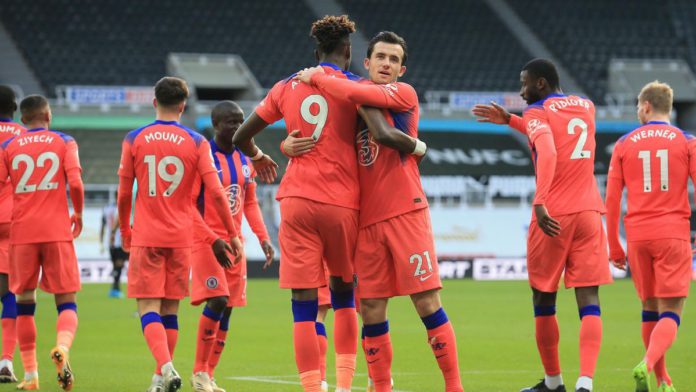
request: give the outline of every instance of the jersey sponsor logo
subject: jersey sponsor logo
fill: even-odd
[[[394,83],[391,83],[383,85],[387,92],[390,96],[394,96],[398,91],[398,86]]]
[[[215,289],[218,287],[219,283],[217,278],[213,276],[206,278],[206,287],[209,289]]]
[[[239,184],[230,184],[225,190],[228,197],[231,212],[234,216],[240,211],[241,207],[241,201],[242,189]]]
[[[541,124],[541,121],[537,119],[533,119],[527,123],[527,133],[531,135],[532,135]]]
[[[356,139],[356,143],[358,151],[358,158],[360,165],[365,166],[369,166],[373,164],[376,160],[379,153],[379,144],[375,142],[373,138],[368,129],[364,129],[358,133]]]

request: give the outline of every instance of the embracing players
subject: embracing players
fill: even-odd
[[[228,235],[229,245],[219,239],[210,241],[220,264],[230,266],[225,254],[225,248],[233,250],[238,262],[243,256],[243,247],[238,237],[227,199],[217,174],[209,144],[203,136],[181,125],[179,121],[185,107],[189,88],[181,78],[165,77],[156,83],[154,104],[157,115],[155,122],[128,133],[123,143],[119,174],[118,212],[121,220],[120,227],[124,250],[131,252],[128,274],[128,297],[136,298],[144,336],[157,365],[149,392],[171,392],[181,389],[181,378],[171,363],[178,336],[178,322],[177,317],[179,301],[188,294],[190,263],[193,238],[190,228],[193,222],[203,225],[200,215],[195,211],[192,201],[192,186],[199,176]],[[132,231],[128,220],[131,215],[133,182],[137,179],[138,185]]]
[[[409,85],[396,80],[406,72],[407,48],[404,39],[392,32],[381,32],[371,39],[364,63],[372,83],[360,83],[332,77],[319,67],[305,70],[297,74],[299,79],[316,87],[324,96],[362,106],[370,106],[384,109],[382,116],[378,110],[376,118],[368,115],[361,109],[368,127],[357,132],[356,141],[359,159],[360,199],[360,226],[354,262],[358,280],[358,293],[363,321],[364,349],[370,374],[377,392],[391,391],[391,373],[392,351],[387,314],[388,298],[396,296],[409,295],[427,331],[428,340],[445,380],[445,391],[462,391],[455,334],[441,303],[439,293],[441,286],[427,201],[421,185],[417,158],[425,153],[426,145],[417,138],[419,111],[417,92]],[[374,133],[378,128],[385,129],[384,118],[403,136],[401,141],[395,140],[393,134]],[[400,150],[385,146],[387,142]]]
[[[357,349],[357,315],[355,311],[352,262],[358,229],[359,189],[357,161],[354,145],[355,110],[350,102],[335,100],[316,89],[290,77],[277,83],[236,133],[233,142],[251,159],[260,177],[266,181],[275,179],[275,163],[254,144],[252,136],[284,117],[288,131],[299,130],[301,136],[312,136],[317,142],[313,152],[291,159],[277,193],[281,212],[279,238],[281,255],[280,266],[280,288],[292,289],[293,332],[296,362],[304,391],[319,392],[321,387],[320,355],[315,324],[318,311],[317,288],[326,285],[325,268],[329,271],[332,306],[335,311],[335,331],[337,392],[350,391],[354,372]],[[326,73],[342,79],[358,78],[345,70],[350,65],[351,47],[349,35],[355,31],[354,23],[345,16],[327,16],[312,24],[311,35],[316,41],[315,55]]]
[[[224,268],[217,261],[208,243],[218,237],[224,238],[227,234],[222,220],[211,206],[212,202],[210,193],[195,183],[193,194],[198,210],[208,227],[214,232],[208,236],[208,240],[199,236],[195,239],[192,254],[192,286],[191,303],[196,305],[206,302],[199,323],[196,352],[192,381],[192,385],[195,391],[206,392],[225,392],[222,388],[218,387],[213,376],[223,350],[233,307],[246,307],[247,266],[245,258],[231,268]],[[214,131],[214,138],[210,140],[214,163],[221,182],[226,191],[230,208],[237,227],[241,228],[243,215],[247,220],[258,239],[266,257],[265,269],[273,262],[274,250],[271,244],[256,197],[255,173],[248,158],[232,144],[233,135],[244,121],[244,114],[240,106],[231,101],[223,101],[214,107],[211,114]]]
[[[670,124],[673,95],[672,89],[667,84],[652,82],[643,87],[638,97],[637,114],[642,126],[621,137],[615,145],[608,174],[606,199],[607,211],[607,227],[611,261],[619,268],[624,269],[628,260],[633,281],[642,302],[642,335],[646,353],[642,361],[633,371],[637,391],[649,391],[651,387],[650,373],[655,372],[660,391],[674,391],[665,363],[666,352],[675,340],[684,303],[689,291],[691,277],[692,254],[690,242],[690,207],[688,197],[688,178],[696,184],[696,139]],[[628,248],[628,258],[619,241],[619,223],[621,199],[624,185],[627,189],[628,211],[624,219]]]
[[[80,289],[80,278],[73,241],[81,232],[84,195],[77,145],[73,138],[60,132],[49,130],[52,114],[48,101],[43,96],[33,95],[25,98],[20,105],[22,121],[29,129],[26,133],[6,141],[2,145],[2,157],[0,161],[0,178],[10,178],[13,195],[12,219],[10,235],[10,290],[17,294],[17,336],[25,372],[24,380],[16,387],[21,390],[39,390],[38,367],[36,357],[36,338],[37,332],[34,316],[36,305],[36,289],[39,285],[44,291],[54,294],[58,314],[56,346],[51,352],[51,357],[57,368],[59,386],[65,390],[72,390],[74,378],[69,362],[69,350],[72,344],[78,324],[76,294]],[[74,212],[70,216],[67,198],[66,181],[69,188]]]
[[[556,311],[556,296],[560,279],[563,274],[566,288],[574,287],[581,321],[580,334],[580,374],[575,387],[576,392],[592,391],[592,381],[601,344],[602,326],[598,287],[612,282],[608,259],[606,238],[601,216],[605,211],[594,174],[595,145],[595,107],[590,100],[562,93],[556,68],[548,59],[534,59],[526,64],[521,71],[521,95],[529,105],[521,118],[510,114],[498,105],[477,105],[472,112],[484,121],[506,124],[528,136],[536,171],[536,194],[533,202],[534,210],[529,230],[527,256],[529,279],[533,295],[537,345],[545,371],[545,378],[538,384],[522,391],[565,391],[561,373],[558,349],[559,333]]]

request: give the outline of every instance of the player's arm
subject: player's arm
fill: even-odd
[[[496,103],[491,101],[491,105],[476,104],[471,112],[477,117],[477,122],[486,122],[503,125],[508,125],[521,133],[526,135],[523,119],[519,116],[510,113],[504,108]]]
[[[248,184],[245,195],[244,204],[244,214],[252,230],[257,237],[267,260],[262,268],[265,269],[272,264],[275,252],[270,241],[270,237],[266,228],[256,194],[257,183],[253,181]]]
[[[81,167],[79,162],[78,149],[77,143],[73,140],[67,142],[65,155],[64,166],[68,184],[70,197],[73,205],[73,214],[71,218],[73,238],[77,238],[80,234],[82,230],[82,217],[84,205],[84,187],[81,176]]]
[[[282,81],[277,83],[260,103],[253,113],[249,116],[235,133],[233,137],[233,144],[237,146],[240,150],[252,160],[252,165],[263,181],[271,184],[277,177],[277,165],[268,154],[264,154],[262,150],[256,146],[253,137],[271,124],[283,118],[278,102],[284,84]]]
[[[620,218],[621,200],[624,187],[624,182],[622,170],[620,144],[618,142],[614,148],[607,178],[607,182],[605,203],[607,211],[606,219],[607,231],[607,236],[609,247],[609,258],[614,266],[625,271],[626,259],[625,252],[619,240],[619,224]]]
[[[119,223],[119,228],[121,232],[122,240],[122,247],[126,252],[130,251],[131,235],[131,229],[130,220],[132,208],[133,196],[133,186],[135,179],[135,173],[133,163],[133,158],[131,150],[131,145],[126,139],[122,144],[122,152],[118,171],[119,177],[119,185],[117,197],[117,207],[119,220],[125,220]]]
[[[420,157],[425,155],[427,147],[425,143],[416,138],[410,136],[390,125],[386,120],[381,110],[376,108],[361,106],[357,111],[365,121],[371,134],[375,139],[379,143],[405,153],[412,154]]]
[[[207,225],[197,207],[197,202],[201,188],[201,181],[199,176],[197,176],[193,186],[192,201],[194,207],[193,220],[193,232],[194,238],[201,240],[204,243],[211,246],[215,257],[218,263],[224,268],[230,268],[232,264],[227,252],[233,253],[234,251],[230,245],[226,241],[222,239]]]
[[[534,125],[529,134],[530,139],[536,151],[536,188],[535,197],[533,203],[535,215],[537,219],[537,223],[545,234],[553,237],[559,234],[561,229],[559,222],[550,216],[545,205],[554,178],[557,160],[557,153],[552,133],[550,127],[547,122],[543,111],[529,112],[528,118],[525,116],[525,121]]]

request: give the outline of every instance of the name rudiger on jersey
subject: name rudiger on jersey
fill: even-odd
[[[559,110],[569,107],[573,107],[578,106],[584,108],[585,110],[589,110],[590,104],[588,100],[577,98],[567,97],[563,99],[556,99],[549,105],[548,109],[556,113]]]

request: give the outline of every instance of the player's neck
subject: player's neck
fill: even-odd
[[[648,117],[646,123],[655,122],[664,122],[669,124],[670,123],[670,119],[669,115],[665,115],[655,114],[655,115]]]
[[[331,63],[336,65],[341,68],[341,64],[345,64],[345,60],[346,59],[341,56],[335,55],[327,55],[324,57],[319,58],[319,62],[322,63]]]
[[[158,110],[156,114],[156,120],[158,121],[175,122],[179,122],[181,117],[181,113],[177,112],[172,112],[168,111]]]
[[[36,121],[34,122],[30,122],[26,124],[25,125],[27,129],[48,129],[50,124],[42,121]]]
[[[217,145],[219,149],[228,154],[233,152],[234,150],[234,145],[231,141],[219,138],[218,136],[215,136],[214,139],[216,145]]]

